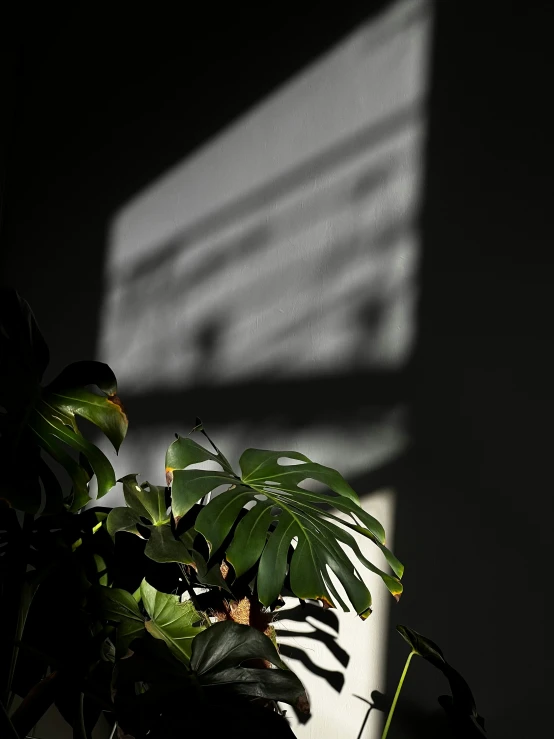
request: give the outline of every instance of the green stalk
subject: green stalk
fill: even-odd
[[[412,658],[416,652],[412,651],[408,656],[394,696],[393,700],[387,719],[382,735],[381,739],[386,739],[399,696]]]

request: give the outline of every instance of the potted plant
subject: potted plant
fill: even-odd
[[[380,576],[394,598],[401,597],[403,566],[386,547],[383,526],[360,506],[356,493],[336,470],[317,464],[298,452],[247,449],[235,470],[198,422],[194,429],[209,446],[179,435],[166,451],[164,485],[139,481],[134,473],[121,478],[126,506],[112,509],[90,507],[89,481],[96,475],[99,499],[116,484],[115,473],[105,455],[81,434],[76,419],[80,416],[97,425],[117,449],[126,435],[127,420],[112,371],[100,362],[76,362],[45,388],[40,385],[49,353],[28,305],[12,290],[1,296],[2,449],[7,458],[0,490],[1,506],[2,668],[0,675],[2,736],[21,739],[53,703],[80,737],[88,737],[101,711],[111,714],[120,737],[177,737],[193,730],[234,732],[241,736],[286,736],[292,733],[277,704],[284,701],[306,717],[310,705],[302,684],[280,657],[271,618],[287,594],[356,612],[364,620],[371,612],[371,596],[358,571],[363,567]],[[391,571],[387,574],[364,555],[352,533],[361,534],[383,553]],[[71,483],[65,488],[43,456],[48,455]],[[337,577],[347,595],[349,605],[334,587],[327,568]],[[315,492],[302,486],[306,479],[320,485]],[[218,469],[197,469],[205,461]],[[23,699],[16,708],[13,696]]]

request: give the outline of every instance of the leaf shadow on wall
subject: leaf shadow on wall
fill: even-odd
[[[339,622],[336,614],[313,603],[306,602],[291,609],[277,612],[273,622],[275,626],[277,639],[292,639],[296,638],[307,639],[322,643],[345,670],[348,666],[350,656],[338,643]],[[286,658],[299,661],[314,674],[326,680],[333,689],[340,693],[344,685],[345,679],[344,673],[320,667],[312,659],[307,651],[307,647],[303,648],[279,641],[279,652]],[[308,622],[312,629],[311,631],[293,630],[282,622],[288,621],[303,623]],[[336,636],[321,628],[320,623],[335,631]]]

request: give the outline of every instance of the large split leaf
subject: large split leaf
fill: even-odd
[[[92,474],[96,475],[98,483],[98,497],[102,497],[115,483],[115,476],[110,463],[101,450],[83,437],[75,420],[79,416],[95,424],[110,440],[117,452],[126,433],[127,418],[118,397],[115,377],[108,366],[99,362],[80,362],[70,365],[48,386],[42,387],[40,383],[49,358],[47,347],[28,304],[14,290],[2,290],[0,294],[0,404],[5,410],[1,418],[2,446],[12,463],[0,482],[0,495],[10,505],[26,512],[35,513],[41,506],[41,484],[46,494],[46,512],[51,513],[62,508],[61,488],[40,456],[42,451],[65,468],[72,482],[73,492],[69,507],[76,511],[89,500],[88,485]],[[94,385],[98,391],[89,390]]]
[[[143,579],[140,591],[143,604],[150,618],[145,624],[148,632],[157,639],[162,639],[167,645],[172,653],[184,663],[188,664],[191,654],[191,645],[195,636],[203,631],[206,627],[203,621],[203,616],[196,611],[191,601],[180,602],[178,597],[158,591]]]
[[[190,665],[201,685],[205,687],[222,686],[235,694],[286,702],[294,706],[302,713],[309,713],[309,703],[303,685],[295,674],[284,664],[270,639],[252,627],[229,621],[225,621],[213,625],[195,638],[192,644],[192,653]],[[268,669],[243,666],[251,660],[266,660],[278,669]]]
[[[257,564],[258,568],[257,580],[258,598],[267,607],[278,598],[288,571],[293,592],[302,599],[318,599],[330,606],[338,602],[344,610],[349,610],[332,582],[329,570],[338,578],[357,613],[364,619],[370,613],[371,595],[350,558],[340,544],[347,546],[364,566],[381,577],[392,594],[398,598],[402,591],[403,566],[385,546],[385,533],[380,523],[360,506],[357,495],[337,471],[313,462],[300,453],[288,451],[246,450],[240,460],[241,476],[234,475],[219,453],[214,455],[190,439],[178,439],[168,450],[166,465],[172,484],[172,512],[177,522],[200,500],[220,486],[227,488],[210,501],[198,515],[195,527],[205,537],[212,552],[216,551],[232,532],[232,541],[225,554],[238,577]],[[381,550],[394,573],[389,575],[371,563],[361,552],[349,530],[357,532],[369,539]],[[195,463],[208,460],[218,462],[222,470],[184,469]],[[313,493],[300,485],[306,480],[313,480],[325,488]],[[251,508],[232,531],[247,504]],[[281,464],[282,459],[294,460],[297,464]],[[295,548],[289,565],[290,547],[295,544]],[[346,519],[338,516],[333,510],[346,515]],[[177,469],[176,463],[183,464],[183,469]]]

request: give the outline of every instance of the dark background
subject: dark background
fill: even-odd
[[[391,613],[388,685],[392,692],[406,653],[400,638],[392,634],[396,622],[406,623],[437,641],[471,685],[492,737],[543,736],[549,720],[552,649],[547,626],[551,547],[552,337],[552,79],[553,4],[536,0],[525,3],[440,1],[435,4],[423,206],[419,229],[423,252],[417,345],[409,369],[397,391],[410,403],[413,448],[387,467],[352,482],[355,488],[389,483],[398,490],[395,538],[397,555],[408,564],[403,601]],[[162,8],[73,9],[11,8],[2,25],[2,84],[5,112],[2,116],[2,281],[16,286],[30,302],[51,345],[53,372],[70,361],[95,356],[107,223],[117,208],[345,35],[389,3],[345,3],[329,12],[318,6],[263,5],[263,10],[226,10],[216,7],[178,13]],[[405,693],[396,736],[440,736],[435,697],[447,689],[426,664],[415,665]]]

